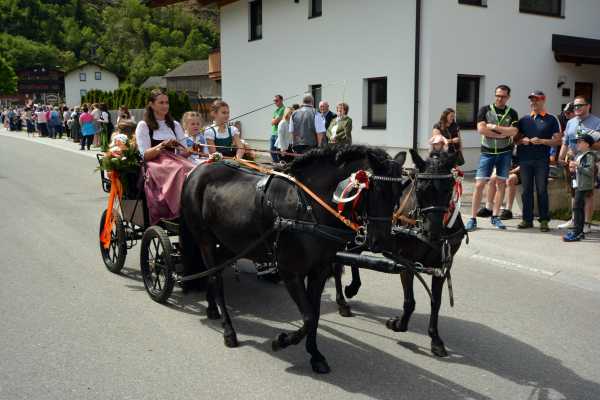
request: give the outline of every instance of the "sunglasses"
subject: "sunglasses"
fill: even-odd
[[[572,107],[574,107],[574,109],[578,109],[588,105],[587,103],[584,103],[580,104],[576,104]]]

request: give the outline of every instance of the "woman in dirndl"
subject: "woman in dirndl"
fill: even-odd
[[[169,113],[169,99],[165,92],[160,89],[156,89],[151,92],[149,101],[146,107],[143,120],[138,123],[135,134],[137,145],[145,163],[145,182],[144,187],[149,213],[150,223],[154,224],[161,219],[173,219],[179,217],[181,193],[184,181],[187,175],[193,168],[194,164],[186,158],[191,154],[187,149],[185,142],[185,136],[181,125],[173,119]]]

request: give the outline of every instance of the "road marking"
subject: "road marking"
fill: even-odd
[[[523,270],[534,273],[539,274],[550,277],[553,277],[561,271],[553,272],[549,271],[512,262],[494,258],[480,255],[478,254],[474,254],[469,257],[471,258],[487,262],[491,264],[497,265],[504,268],[511,269]]]
[[[77,148],[66,147],[65,144],[53,143],[52,140],[59,140],[67,141],[64,139],[50,139],[44,138],[23,136],[16,134],[9,133],[4,130],[0,130],[0,136],[12,138],[22,140],[44,145],[58,149],[88,157],[95,158],[98,151],[82,151]],[[75,146],[77,146],[75,142],[71,143]]]

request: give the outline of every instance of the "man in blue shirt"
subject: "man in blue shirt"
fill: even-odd
[[[549,231],[549,204],[547,186],[549,167],[549,147],[560,145],[562,136],[559,122],[555,116],[547,113],[545,103],[545,95],[542,91],[536,90],[529,95],[531,114],[520,119],[518,124],[519,132],[519,139],[517,149],[517,156],[519,161],[522,184],[523,221],[518,225],[519,230],[533,227],[533,189],[535,184],[537,194],[539,213],[540,229],[543,233]]]
[[[589,134],[595,142],[591,150],[600,150],[600,119],[591,113],[591,102],[583,96],[577,96],[573,102],[575,116],[568,121],[566,126],[558,161],[562,165],[567,165],[570,160],[573,160],[576,153],[576,141],[578,133],[585,134]],[[593,211],[593,195],[585,198],[585,220],[584,233],[591,233],[591,222]],[[566,223],[559,225],[559,228],[570,229],[574,227],[572,219]]]

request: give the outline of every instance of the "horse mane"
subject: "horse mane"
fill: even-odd
[[[328,162],[335,165],[339,165],[345,162],[349,162],[360,159],[368,158],[371,165],[375,173],[386,173],[389,169],[389,162],[391,158],[383,149],[359,145],[330,145],[325,147],[313,149],[301,156],[297,158],[285,168],[286,172],[293,174],[300,173],[306,168],[316,163]]]

